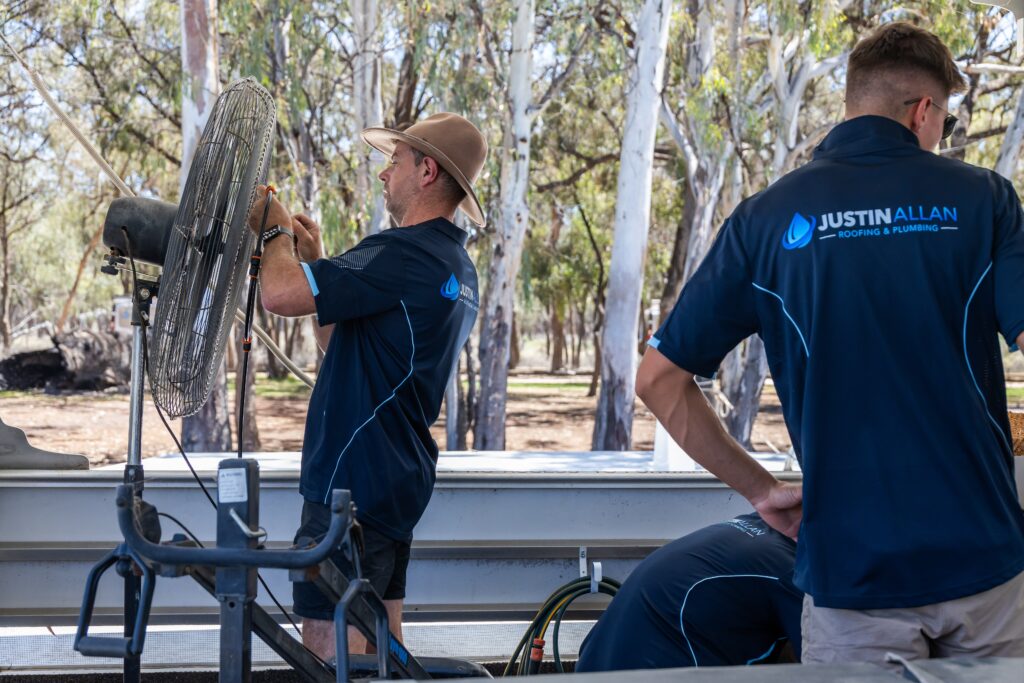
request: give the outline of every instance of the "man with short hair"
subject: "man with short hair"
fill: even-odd
[[[483,211],[471,187],[484,163],[488,146],[479,130],[463,117],[443,112],[400,131],[377,127],[363,130],[363,139],[390,159],[380,176],[387,210],[398,227],[370,236],[340,256],[324,259],[319,226],[303,213],[293,216],[273,198],[265,231],[260,284],[265,309],[283,316],[317,315],[316,338],[325,355],[310,401],[303,445],[300,490],[305,500],[297,538],[321,538],[329,523],[328,501],[332,488],[351,489],[365,537],[362,571],[386,603],[393,632],[401,639],[401,616],[413,528],[424,511],[433,489],[438,449],[428,430],[438,416],[445,389],[479,311],[477,273],[464,247],[469,235],[451,222],[460,207],[475,224],[484,224]],[[303,618],[303,642],[322,658],[334,656],[333,606],[311,583],[294,584],[294,611]],[[250,226],[258,231],[265,202],[257,200],[249,216]],[[365,640],[352,628],[348,637],[352,653],[365,651]],[[354,570],[340,552],[332,558],[349,576]]]
[[[795,583],[804,593],[802,661],[884,661],[888,651],[907,658],[961,655],[1024,656],[1024,515],[1015,492],[999,333],[1010,343],[1024,343],[1024,220],[1013,185],[995,173],[931,153],[940,139],[951,134],[955,120],[947,111],[949,95],[965,87],[948,50],[933,34],[901,22],[884,26],[858,44],[849,57],[845,120],[829,133],[809,163],[738,206],[646,352],[637,376],[637,393],[687,453],[747,498],[771,526],[798,540]],[[759,333],[804,477],[802,487],[779,482],[729,437],[694,382],[694,375],[710,376],[737,342]]]

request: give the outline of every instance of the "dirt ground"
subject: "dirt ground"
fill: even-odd
[[[51,395],[40,392],[4,392],[0,400],[0,419],[25,431],[31,443],[39,448],[86,455],[94,465],[124,462],[127,447],[129,402],[127,393],[109,391]],[[507,447],[511,450],[589,450],[596,398],[586,397],[586,378],[531,374],[515,376],[511,381],[508,408]],[[260,391],[258,386],[256,403],[262,451],[295,451],[301,448],[308,393],[303,389],[288,392]],[[755,427],[754,444],[757,450],[767,450],[766,437],[779,449],[789,449],[789,439],[783,426],[778,402],[770,388],[766,388],[762,409]],[[148,396],[143,419],[143,454],[149,456],[176,451]],[[633,448],[640,450],[652,450],[654,438],[654,419],[644,406],[637,401],[633,431]],[[435,438],[444,449],[444,410],[432,430]],[[176,433],[180,433],[180,420],[170,422]]]

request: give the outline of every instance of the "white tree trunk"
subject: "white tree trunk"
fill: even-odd
[[[447,385],[445,393],[445,416],[446,450],[452,451],[459,450],[459,410],[460,406],[459,397],[459,384],[460,380],[459,365],[459,360],[457,357],[452,376]]]
[[[673,3],[669,0],[645,0],[637,26],[635,64],[631,70],[627,92],[627,106],[618,179],[614,232],[602,349],[601,384],[593,437],[593,449],[598,450],[625,450],[631,447],[635,379],[638,351],[638,323],[650,214],[654,144],[661,98],[666,50]]]
[[[505,423],[508,367],[516,284],[529,217],[527,198],[530,149],[533,116],[530,111],[532,100],[531,80],[535,6],[533,0],[517,0],[508,78],[508,111],[501,153],[500,206],[489,269],[488,286],[481,329],[480,354],[480,395],[474,433],[474,447],[483,450],[501,450],[505,448]]]
[[[353,58],[353,102],[357,133],[366,127],[382,125],[384,119],[381,86],[381,42],[380,13],[377,0],[353,0],[351,7],[353,22],[353,38],[355,42],[355,52]],[[366,234],[374,234],[390,226],[385,212],[383,196],[376,176],[384,162],[382,155],[359,141],[360,153],[356,187],[360,203],[367,217]]]
[[[995,166],[995,171],[1012,182],[1016,174],[1017,165],[1024,139],[1024,90],[1022,90],[1011,121],[1007,129],[1000,148]]]
[[[180,187],[183,191],[195,151],[220,89],[218,75],[218,42],[216,4],[215,0],[181,0],[180,13],[182,36],[183,89],[182,96],[182,123],[183,145]],[[209,400],[197,414],[182,420],[182,444],[187,451],[226,451],[231,449],[231,435],[227,397],[227,384],[225,368],[226,358],[221,364],[214,382]]]
[[[183,190],[194,153],[217,96],[220,91],[218,72],[217,0],[180,0],[180,14],[182,37],[181,53],[183,69],[182,114],[182,128],[183,146],[179,190]]]

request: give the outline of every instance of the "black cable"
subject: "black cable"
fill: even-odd
[[[133,302],[142,330],[142,339],[144,372],[148,373],[149,360],[146,329],[148,321],[143,319],[137,297],[138,289],[137,270],[130,245],[130,239],[127,230],[121,227],[132,272]],[[183,447],[155,399],[153,403],[162,422],[175,444],[198,485],[216,511],[218,506],[191,463]],[[327,663],[314,652],[305,646],[301,639],[301,630],[271,590],[262,576],[257,571],[257,578],[271,600],[299,636],[299,642],[313,657],[326,667]],[[172,520],[188,533],[199,546],[203,547],[196,537],[177,519],[166,513],[158,513]],[[238,442],[241,444],[241,435]]]
[[[179,520],[175,517],[167,513],[157,511],[158,516],[167,518],[179,526],[186,534],[198,547],[203,548],[205,547],[203,543]]]
[[[268,186],[260,228],[258,233],[254,252],[250,260],[250,281],[243,324],[242,355],[242,364],[240,378],[236,373],[236,392],[238,396],[238,416],[237,421],[238,459],[243,457],[244,410],[249,359],[251,346],[252,325],[259,272],[263,253],[263,239],[272,199],[273,190]]]
[[[162,410],[154,399],[153,403],[158,415],[175,444],[178,449],[191,473],[212,506],[217,510],[217,504],[202,481],[185,452],[183,447],[169,423]],[[143,341],[144,353],[145,354],[146,345]],[[146,363],[148,367],[148,359]]]

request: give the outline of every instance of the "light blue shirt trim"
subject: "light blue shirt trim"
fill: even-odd
[[[318,296],[319,290],[314,277],[310,268],[308,264],[303,262],[304,263],[300,263],[304,271],[312,293],[314,297]]]
[[[653,336],[647,342],[649,347],[656,349],[660,346],[661,341],[657,337]]]
[[[337,474],[340,464],[345,453],[351,445],[359,432],[375,418],[382,407],[397,396],[397,392],[411,377],[414,371],[414,363],[416,347],[413,329],[404,300],[400,301],[409,329],[412,350],[410,356],[410,367],[408,372],[402,380],[395,386],[390,394],[376,406],[369,417],[355,429],[350,438],[338,456],[335,468],[328,483],[323,502],[327,504],[331,495],[332,485]]]
[[[804,336],[800,328],[795,321],[786,308],[785,303],[782,297],[774,292],[767,289],[755,283],[751,283],[753,287],[778,299],[782,306],[782,310],[787,319],[788,319],[795,329],[804,348],[806,356],[809,358],[809,349]]]
[[[759,656],[750,660],[746,663],[747,667],[753,665],[765,659],[773,653],[779,643],[788,639],[785,635],[776,640],[769,648],[766,652]]]
[[[741,574],[737,575],[722,575],[706,577],[693,584],[687,591],[685,595],[680,609],[679,618],[681,632],[693,659],[695,668],[699,668],[699,663],[692,645],[686,634],[685,628],[684,613],[685,607],[690,594],[696,587],[705,582],[716,579],[731,578],[753,578],[769,580],[779,582],[779,577],[753,574]]]
[[[971,293],[965,306],[963,329],[963,351],[966,365],[973,383],[977,392],[981,398],[987,416],[994,426],[996,431],[1001,437],[1003,442],[1012,454],[1013,448],[1007,440],[1004,432],[992,415],[990,411],[985,397],[977,381],[969,360],[967,349],[967,330],[969,311],[970,306],[975,295],[982,282],[991,270],[993,265],[991,262],[980,277]]]

